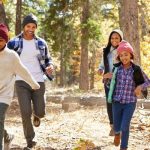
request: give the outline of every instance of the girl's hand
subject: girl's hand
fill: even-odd
[[[141,96],[142,92],[141,94],[142,89],[141,86],[137,86],[135,90],[134,91],[134,92],[137,97]]]
[[[110,73],[107,73],[103,75],[103,79],[111,79],[113,74],[114,73],[108,72]]]

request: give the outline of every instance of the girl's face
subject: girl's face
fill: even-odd
[[[115,47],[117,47],[121,41],[120,35],[117,33],[113,33],[111,36],[111,37],[110,41],[112,46]]]
[[[122,62],[123,66],[127,66],[126,67],[130,66],[131,61],[131,57],[132,57],[131,53],[127,51],[121,51],[119,54],[120,61]]]

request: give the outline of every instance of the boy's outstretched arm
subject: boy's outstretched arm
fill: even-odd
[[[20,60],[19,55],[18,57],[17,53],[14,52],[14,68],[15,74],[19,75],[19,76],[25,80],[32,88],[33,89],[35,90],[40,88],[40,86],[37,82],[32,76],[25,66],[24,66]]]

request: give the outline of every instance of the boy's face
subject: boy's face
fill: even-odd
[[[0,39],[0,51],[2,51],[2,47],[3,49],[6,44],[6,42],[1,36]]]

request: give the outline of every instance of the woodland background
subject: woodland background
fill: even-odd
[[[6,23],[9,28],[11,38],[20,33],[22,29],[21,23],[23,18],[28,14],[31,13],[35,14],[38,18],[38,35],[44,38],[48,43],[49,49],[55,65],[55,79],[52,83],[60,87],[75,86],[79,89],[86,91],[90,89],[101,89],[101,78],[97,74],[98,67],[100,62],[103,48],[107,44],[109,35],[112,30],[119,27],[124,33],[124,39],[130,42],[134,49],[136,54],[136,63],[140,64],[146,73],[150,76],[150,28],[150,0],[0,0],[0,22]]]
[[[116,28],[120,28],[124,33],[124,39],[130,42],[134,49],[136,54],[136,63],[141,65],[150,78],[150,0],[0,0],[0,23],[6,23],[10,31],[10,38],[11,38],[20,33],[22,29],[21,23],[23,19],[27,14],[32,13],[38,17],[38,25],[37,34],[42,37],[47,41],[55,66],[55,80],[52,82],[46,82],[47,103],[46,107],[47,113],[46,117],[43,119],[40,127],[35,129],[36,131],[36,135],[35,140],[39,142],[34,149],[41,150],[64,150],[68,149],[81,150],[87,150],[88,146],[98,150],[120,150],[113,146],[113,137],[108,136],[109,128],[108,119],[106,113],[106,108],[104,98],[103,87],[101,80],[102,77],[98,76],[97,72],[101,57],[103,48],[105,47],[108,41],[108,37],[111,31]],[[132,120],[130,140],[129,146],[131,150],[150,150],[150,113],[149,111],[150,105],[147,100],[146,102],[140,100],[141,105],[138,105]],[[22,128],[22,123],[18,103],[16,98],[14,98],[6,117],[5,125],[8,131],[10,131],[16,136],[12,142],[12,150],[21,150],[26,144]]]

